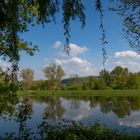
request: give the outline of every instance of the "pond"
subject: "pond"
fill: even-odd
[[[117,129],[122,131],[126,130],[127,132],[134,133],[140,133],[140,97],[107,97],[103,96],[79,97],[75,98],[70,97],[68,98],[52,96],[46,97],[48,96],[30,96],[26,97],[18,98],[13,99],[13,97],[7,97],[3,99],[0,99],[0,136],[2,136],[6,133],[10,133],[15,132],[17,136],[23,129],[21,127],[26,126],[27,131],[31,130],[36,133],[38,130],[37,126],[43,121],[43,118],[47,118],[48,123],[53,125],[59,122],[62,122],[63,119],[70,120],[83,123],[85,125],[90,125],[95,123],[98,121],[101,125],[106,126],[113,129]]]

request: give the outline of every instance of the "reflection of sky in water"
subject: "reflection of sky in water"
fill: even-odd
[[[119,124],[122,125],[128,126],[136,128],[139,128],[140,126],[140,112],[134,112],[130,115],[132,116],[127,116],[121,119],[118,119]]]
[[[120,118],[113,112],[111,111],[107,113],[103,113],[101,110],[100,104],[98,103],[95,107],[91,107],[90,105],[90,101],[88,99],[87,101],[81,100],[70,99],[60,98],[60,102],[59,106],[62,106],[64,109],[64,111],[62,115],[63,119],[73,120],[78,122],[79,121],[86,125],[92,124],[98,121],[102,124],[111,128],[116,129],[122,130],[125,129],[129,132],[140,132],[140,112],[133,111],[132,110],[130,115],[125,115],[124,117]],[[40,101],[33,99],[33,103],[32,110],[33,108],[33,113],[30,120],[27,120],[27,127],[33,129],[35,132],[37,129],[36,125],[37,126],[41,122],[45,112],[50,104],[44,101]],[[11,132],[19,129],[17,128],[19,127],[14,120],[10,120],[4,121],[4,120],[0,118],[0,135],[2,135],[6,132]],[[55,105],[53,106],[57,106],[59,105]]]
[[[26,128],[30,128],[34,130],[37,130],[37,127],[36,127],[42,120],[42,115],[44,111],[44,109],[45,109],[47,105],[45,102],[44,104],[40,103],[42,104],[36,103],[34,101],[33,106],[33,111],[32,118],[27,120],[26,126],[28,127]],[[19,124],[17,124],[15,120],[11,119],[12,120],[7,120],[5,121],[4,119],[0,118],[0,135],[5,135],[3,134],[7,133],[16,132],[14,133],[18,134]]]
[[[95,108],[91,108],[90,106],[90,102],[80,101],[80,105],[79,108],[75,109],[72,109],[71,106],[71,100],[64,100],[66,99],[62,100],[62,104],[64,107],[66,111],[65,110],[64,117],[66,119],[71,119],[69,120],[79,121],[87,125],[90,124],[88,125],[95,123],[97,121],[104,125],[112,128],[121,130],[125,129],[132,132],[139,131],[140,133],[140,112],[132,112],[130,116],[126,116],[122,118],[120,118],[116,115],[112,111],[106,114],[101,112],[101,109],[99,105],[98,104]]]
[[[76,121],[81,121],[83,119],[88,117],[91,113],[91,109],[89,105],[91,103],[82,101],[81,100],[80,105],[78,108],[72,108],[71,105],[71,100],[66,101],[68,100],[63,100],[62,103],[62,105],[65,109],[66,110],[64,114],[64,118],[69,119]]]

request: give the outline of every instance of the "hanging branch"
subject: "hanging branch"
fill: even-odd
[[[62,5],[63,13],[63,19],[62,23],[63,21],[64,30],[64,34],[66,41],[64,46],[64,50],[69,56],[70,52],[70,50],[71,50],[69,45],[70,37],[71,39],[70,32],[70,22],[71,20],[75,20],[77,17],[81,23],[82,29],[85,25],[85,19],[86,17],[84,12],[85,8],[84,5],[83,5],[81,0],[63,0],[63,7]]]
[[[105,70],[105,63],[107,59],[107,56],[106,47],[108,43],[106,39],[105,29],[103,23],[103,15],[104,17],[103,12],[102,4],[100,0],[97,0],[96,3],[96,8],[99,13],[100,18],[99,16],[100,20],[100,27],[101,31],[102,35],[101,33],[101,39],[100,37],[102,46],[103,60],[103,67]]]

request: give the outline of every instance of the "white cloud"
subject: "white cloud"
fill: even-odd
[[[61,42],[60,41],[57,41],[53,44],[53,48],[61,48],[63,46]]]
[[[51,61],[46,58],[45,60],[44,58],[45,62],[45,67],[49,65],[49,63],[54,62],[60,65],[61,65],[64,70],[66,75],[64,76],[67,77],[68,77],[73,74],[79,74],[77,75],[82,76],[95,75],[95,71],[96,71],[93,67],[91,63],[90,63],[86,60],[79,57],[78,55],[81,54],[86,53],[84,52],[88,51],[87,47],[83,46],[84,47],[81,47],[73,43],[70,43],[70,56],[68,56],[64,53],[63,49],[64,51],[64,46],[60,41],[56,41],[52,47],[56,49],[57,51],[55,55],[58,59],[52,60]]]
[[[76,55],[81,54],[87,51],[88,49],[85,47],[81,47],[75,44],[71,43],[70,46],[71,51],[70,52],[70,56],[78,56]]]
[[[87,51],[88,51],[87,47],[84,46],[84,47],[79,46],[73,43],[71,43],[69,44],[70,50],[70,56],[73,57],[79,55],[77,54],[82,54],[86,52]],[[59,52],[58,54],[60,55],[61,53],[61,56],[65,56],[64,53],[64,46],[60,41],[56,41],[53,45],[53,48],[58,49],[59,49],[58,53]]]
[[[129,71],[133,72],[137,72],[140,71],[140,55],[137,53],[136,52],[127,50],[128,51],[115,52],[108,60],[106,64],[106,67],[110,70],[112,70],[114,67],[119,66],[125,67],[129,69]]]
[[[84,59],[82,59],[78,57],[72,57],[68,59],[56,59],[55,62],[56,63],[60,65],[61,65],[64,70],[66,74],[66,77],[71,75],[74,74],[78,74],[80,76],[84,76],[93,75],[95,74],[95,70],[94,70],[92,65]]]
[[[126,51],[117,52],[113,55],[115,55],[115,58],[136,58],[140,59],[140,55],[138,53],[133,51],[128,50]]]

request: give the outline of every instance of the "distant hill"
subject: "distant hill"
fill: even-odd
[[[81,77],[69,78],[64,79],[60,82],[63,84],[72,84],[73,82],[77,83],[76,82],[80,84],[83,83],[85,83],[89,81],[89,78],[98,78],[98,76],[83,76],[85,77]]]

